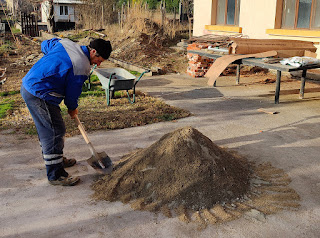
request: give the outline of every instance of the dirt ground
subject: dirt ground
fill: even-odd
[[[284,75],[282,79],[279,105],[274,105],[275,74],[262,72],[261,69],[243,68],[239,86],[234,84],[234,67],[229,67],[219,79],[217,88],[208,88],[204,78],[195,79],[186,76],[184,66],[186,62],[184,54],[170,49],[162,55],[155,51],[152,58],[160,62],[158,66],[165,72],[174,74],[152,77],[142,80],[139,89],[173,106],[190,111],[194,116],[174,121],[119,130],[95,132],[89,135],[99,151],[106,151],[114,161],[119,163],[114,175],[101,178],[84,162],[90,154],[82,138],[77,135],[66,139],[66,156],[78,158],[78,164],[68,170],[71,174],[80,175],[82,182],[77,186],[69,188],[48,186],[37,139],[28,135],[14,134],[14,128],[0,132],[0,182],[1,204],[0,237],[76,237],[228,237],[318,237],[320,220],[319,195],[320,178],[319,173],[319,112],[320,87],[317,82],[307,82],[304,100],[298,99],[300,81]],[[40,55],[39,42],[23,37],[18,38],[24,46],[1,57],[0,68],[7,67],[8,81],[1,87],[1,91],[19,90],[22,77]],[[209,189],[200,189],[201,182],[187,188],[185,195],[200,192],[207,194],[198,198],[190,196],[187,202],[180,189],[185,180],[158,180],[163,176],[172,179],[172,174],[189,161],[193,164],[194,171],[187,171],[178,178],[201,180],[205,180],[205,187],[211,186],[207,183],[208,171],[217,170],[221,175]],[[215,163],[205,163],[205,152],[213,148],[214,153],[226,153],[230,156],[245,158],[251,171],[239,177],[236,169],[245,170],[239,164],[228,161],[228,166],[233,165],[233,173],[224,173],[227,164],[219,166]],[[143,47],[129,55],[120,50],[117,55],[147,62],[151,59],[145,56]],[[196,139],[192,137],[183,141],[183,135],[172,133],[183,128],[196,128]],[[161,41],[150,42],[142,33],[139,41],[129,38],[122,44],[118,43],[119,49],[125,49],[130,42],[157,44]],[[171,198],[150,192],[150,186],[155,191],[171,191]],[[204,136],[215,144],[198,144]],[[172,160],[175,156],[186,159],[177,164]],[[170,139],[170,143],[161,144],[163,136]],[[201,146],[202,156],[197,157],[197,146]],[[162,154],[166,149],[174,153],[169,156]],[[262,111],[278,112],[271,115]],[[147,156],[151,149],[153,153],[152,157]],[[241,186],[234,188],[242,180]],[[153,173],[155,167],[160,169]],[[160,186],[158,190],[152,186]],[[171,185],[176,187],[170,190]]]
[[[263,216],[271,214],[287,209],[299,209],[299,196],[289,185],[291,180],[283,170],[278,169],[267,163],[256,165],[249,163],[245,158],[217,146],[208,138],[192,127],[184,127],[167,134],[149,147],[142,150],[135,151],[121,159],[114,169],[113,174],[105,176],[93,184],[94,193],[93,197],[98,200],[117,201],[130,204],[133,209],[154,212],[160,212],[169,218],[176,217],[187,223],[196,222],[203,228],[210,224],[223,223],[233,220],[252,212],[257,212],[256,216]]]
[[[319,124],[320,112],[318,106],[320,95],[319,84],[307,81],[305,99],[298,99],[299,81],[284,78],[281,85],[280,104],[274,105],[274,83],[262,83],[267,79],[260,76],[242,77],[239,85],[235,85],[234,77],[220,77],[217,88],[207,88],[205,79],[194,79],[184,75],[167,75],[147,78],[141,82],[140,89],[162,99],[171,105],[183,108],[192,112],[194,116],[173,122],[158,123],[146,126],[103,132],[90,133],[90,138],[98,151],[106,151],[115,162],[120,160],[124,155],[137,150],[147,148],[157,141],[165,134],[186,126],[193,126],[219,146],[236,152],[250,161],[265,166],[260,168],[261,176],[272,175],[274,181],[282,180],[278,187],[270,187],[272,195],[263,200],[257,200],[255,205],[260,205],[259,209],[250,209],[236,219],[222,223],[214,223],[213,217],[205,218],[213,223],[206,225],[203,218],[212,214],[218,214],[227,221],[233,208],[217,207],[201,213],[196,213],[191,218],[192,222],[187,223],[183,218],[175,217],[169,218],[160,213],[134,210],[128,205],[119,202],[97,201],[92,199],[93,191],[90,185],[99,178],[84,161],[91,155],[81,136],[66,139],[66,156],[78,158],[78,165],[67,170],[72,174],[81,176],[82,183],[72,188],[54,187],[47,184],[39,146],[35,138],[19,137],[3,131],[0,138],[1,217],[0,224],[1,237],[76,237],[254,237],[318,237],[320,217],[319,190],[320,179],[319,174]],[[278,205],[270,211],[261,212],[265,201],[269,201]],[[288,193],[299,203],[291,203],[292,207],[288,207]],[[258,111],[259,108],[279,112],[272,115]],[[265,183],[256,189],[266,190]],[[258,184],[264,182],[254,181]],[[272,79],[272,74],[267,77]]]
[[[1,36],[4,42],[11,42],[13,47],[5,53],[0,56],[0,68],[6,68],[6,72],[4,77],[8,78],[7,79],[4,84],[0,86],[0,91],[11,91],[20,90],[21,80],[36,61],[41,54],[40,43],[22,35],[16,35],[16,40],[19,44],[15,44],[15,40],[13,38],[11,34],[6,34]]]
[[[99,81],[96,82],[91,82],[91,90],[84,89],[84,96],[79,99],[80,120],[86,125],[86,131],[114,129],[118,129],[143,125],[168,120],[173,120],[184,117],[189,116],[189,112],[177,108],[171,107],[162,102],[136,90],[136,103],[132,104],[128,103],[128,98],[125,92],[123,92],[121,98],[118,94],[117,99],[111,101],[111,105],[108,107],[105,99],[105,93]],[[4,76],[7,80],[2,84],[0,84],[0,94],[4,96],[0,98],[0,105],[8,103],[12,104],[12,109],[8,110],[4,119],[0,115],[0,130],[14,128],[15,133],[36,135],[36,131],[31,117],[19,93],[22,79],[35,62],[37,62],[42,56],[40,45],[42,39],[38,38],[29,38],[19,34],[15,35],[18,44],[14,44],[15,40],[11,34],[6,34],[4,42],[11,42],[10,46],[6,51],[0,50],[0,73],[4,71]],[[72,119],[71,121],[62,102],[61,108],[63,117],[67,126],[66,137],[80,133]],[[100,67],[118,67],[120,66],[106,60]],[[91,40],[83,38],[83,45],[87,45]],[[74,32],[68,32],[68,34],[74,34]],[[131,101],[133,96],[131,92]],[[67,36],[67,32],[63,32]],[[63,37],[60,33],[59,37]]]

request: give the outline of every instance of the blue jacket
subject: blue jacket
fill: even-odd
[[[22,84],[28,92],[35,96],[45,100],[49,103],[56,105],[60,105],[62,99],[69,110],[75,110],[78,106],[78,99],[82,91],[82,86],[90,72],[90,54],[86,46],[81,46],[67,39],[60,39],[54,38],[42,42],[41,49],[44,55],[30,70],[22,80]]]

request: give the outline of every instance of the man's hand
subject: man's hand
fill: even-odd
[[[77,108],[73,110],[68,110],[68,114],[70,115],[71,119],[74,119],[76,117],[74,116],[78,114],[78,109]]]

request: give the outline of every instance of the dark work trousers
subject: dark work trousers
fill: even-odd
[[[27,91],[22,85],[21,87],[21,93],[22,97],[26,103],[35,124],[37,131],[42,151],[43,158],[45,162],[47,173],[48,180],[55,180],[62,176],[68,176],[67,172],[63,169],[63,150],[64,146],[65,126],[63,119],[61,115],[61,111],[60,107],[49,103],[44,100],[34,96]]]

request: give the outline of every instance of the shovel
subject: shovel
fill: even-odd
[[[101,174],[111,174],[112,170],[113,170],[113,166],[112,162],[110,158],[105,152],[97,153],[89,139],[87,134],[84,128],[77,115],[75,115],[75,121],[84,139],[88,145],[92,155],[87,161],[89,165],[95,169],[95,170]]]

